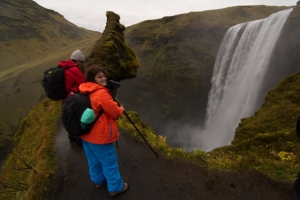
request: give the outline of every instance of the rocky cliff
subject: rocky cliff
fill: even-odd
[[[158,132],[167,131],[172,132],[172,130],[163,130],[171,120],[183,124],[202,124],[204,119],[213,68],[215,59],[219,46],[226,31],[232,26],[241,23],[265,18],[276,12],[288,8],[286,7],[252,6],[239,6],[224,9],[200,12],[195,12],[174,16],[166,17],[156,20],[149,20],[127,28],[125,33],[127,42],[137,54],[137,59],[140,65],[137,76],[134,80],[122,81],[119,93],[119,97],[128,109],[136,110],[141,116],[143,120]]]

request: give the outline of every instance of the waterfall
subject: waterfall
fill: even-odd
[[[217,55],[213,71],[213,75],[211,80],[212,86],[209,94],[208,101],[205,126],[203,130],[199,130],[200,134],[191,139],[197,142],[197,146],[204,150],[208,151],[218,147],[229,145],[234,137],[235,131],[241,119],[253,115],[256,110],[260,107],[262,102],[258,102],[262,95],[261,91],[263,86],[263,83],[271,56],[277,40],[286,21],[293,9],[291,8],[276,13],[267,18],[237,25],[230,28],[224,37]]]

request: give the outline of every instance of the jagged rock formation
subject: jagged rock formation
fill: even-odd
[[[136,59],[135,54],[132,49],[128,47],[125,43],[124,34],[125,26],[119,23],[120,16],[113,12],[109,11],[106,13],[107,19],[107,23],[104,31],[101,38],[97,41],[89,56],[87,58],[87,63],[90,64],[94,63],[103,66],[107,70],[108,74],[108,79],[119,81],[126,79],[133,78],[136,76],[139,65]]]

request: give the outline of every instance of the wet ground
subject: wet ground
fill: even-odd
[[[285,200],[290,200],[292,195],[292,184],[279,184],[271,181],[261,175],[247,172],[211,172],[208,174],[205,168],[189,162],[181,160],[168,160],[159,154],[159,158],[156,157],[146,143],[137,140],[128,133],[121,131],[121,137],[118,142],[117,151],[120,171],[124,181],[129,183],[129,190],[125,193],[115,197],[110,197],[106,187],[96,189],[89,178],[87,162],[84,152],[82,148],[70,144],[64,129],[60,128],[56,138],[57,162],[57,170],[52,179],[44,199],[51,200],[88,200],[99,199],[103,200],[115,198],[115,199],[134,200],[173,200],[177,199],[202,200]]]

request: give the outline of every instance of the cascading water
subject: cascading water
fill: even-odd
[[[237,25],[230,28],[224,37],[217,55],[212,78],[212,87],[209,96],[206,114],[206,121],[204,130],[199,130],[197,136],[193,137],[191,142],[194,149],[197,148],[207,151],[211,150],[217,147],[229,145],[233,139],[235,131],[241,119],[253,115],[256,110],[260,107],[258,100],[261,94],[262,84],[268,69],[268,64],[277,40],[286,21],[293,9],[291,8],[274,14],[267,18]]]

